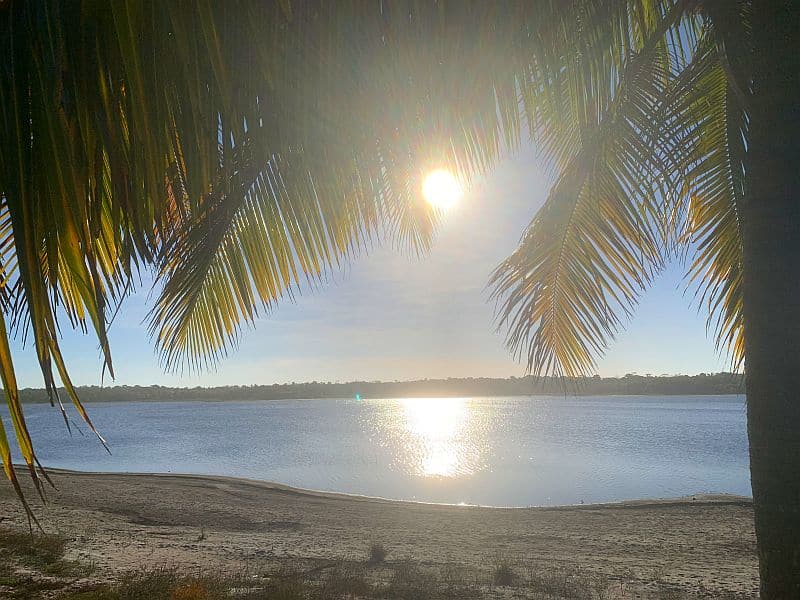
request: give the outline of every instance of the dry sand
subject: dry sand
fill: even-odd
[[[252,569],[291,561],[309,565],[321,559],[364,559],[370,541],[381,541],[390,551],[389,560],[411,559],[426,565],[441,566],[453,564],[476,573],[488,571],[499,553],[523,569],[578,568],[607,575],[633,590],[644,589],[656,579],[705,596],[732,592],[755,597],[758,582],[751,500],[726,496],[582,506],[514,509],[420,504],[298,490],[274,484],[226,477],[136,474],[98,474],[51,471],[57,489],[49,493],[49,505],[35,509],[45,529],[70,537],[70,556],[95,562],[102,572],[109,573],[164,564],[206,568]],[[25,517],[8,484],[0,484],[0,516],[13,525],[26,526]]]

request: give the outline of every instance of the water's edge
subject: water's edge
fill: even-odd
[[[663,498],[642,498],[604,502],[549,505],[511,506],[417,501],[296,487],[278,482],[242,477],[186,473],[87,471],[49,467],[44,465],[45,471],[49,474],[83,477],[135,478],[148,478],[190,480],[212,483],[224,483],[248,486],[300,495],[363,502],[371,502],[433,506],[506,510],[576,510],[606,508],[647,508],[655,506],[667,507],[706,504],[744,506],[752,505],[752,497],[723,493],[701,493],[679,497]],[[25,464],[13,463],[14,469],[20,472],[18,476],[23,477],[29,473]]]

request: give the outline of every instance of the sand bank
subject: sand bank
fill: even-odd
[[[477,573],[491,568],[493,558],[500,553],[522,568],[575,568],[601,573],[635,588],[656,580],[693,591],[732,592],[749,595],[757,590],[757,569],[751,500],[742,497],[722,496],[547,508],[499,508],[420,504],[299,490],[276,484],[224,477],[176,475],[74,473],[51,471],[57,490],[50,490],[48,506],[34,505],[45,529],[69,536],[71,556],[96,563],[101,572],[111,573],[164,563],[195,568],[256,568],[293,561],[310,565],[319,560],[363,559],[370,541],[380,541],[390,550],[389,560],[410,559],[426,565],[454,565]],[[0,514],[7,524],[25,526],[26,520],[8,484],[0,484]]]

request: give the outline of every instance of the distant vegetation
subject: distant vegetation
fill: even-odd
[[[87,386],[78,389],[83,401],[99,402],[116,401],[164,401],[197,400],[221,401],[329,398],[450,397],[473,396],[592,395],[687,395],[744,394],[744,379],[742,375],[730,373],[660,376],[630,374],[617,378],[588,377],[584,378],[535,378],[530,376],[517,378],[463,378],[431,379],[397,382],[350,382],[344,383],[318,382],[239,386],[210,387],[118,386],[109,387]],[[47,396],[45,390],[28,388],[21,391],[23,402],[46,402]]]

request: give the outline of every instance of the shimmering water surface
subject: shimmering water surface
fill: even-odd
[[[26,406],[30,429],[44,465],[90,471],[168,472],[227,475],[274,481],[297,487],[418,501],[511,506],[546,505],[679,496],[705,492],[722,492],[750,495],[744,400],[742,396],[652,397],[547,397],[349,400],[338,399],[247,402],[140,402],[89,404],[90,415],[111,446],[110,456],[87,431],[69,436],[57,410],[45,405]]]

